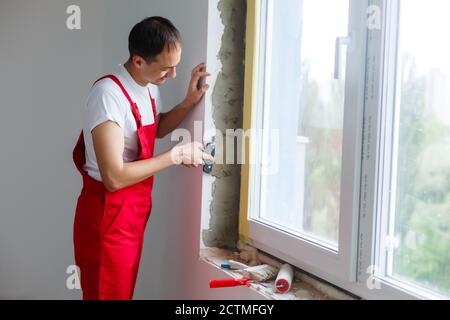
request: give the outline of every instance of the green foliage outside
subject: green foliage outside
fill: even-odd
[[[405,57],[402,72],[402,89],[399,139],[396,204],[396,234],[400,239],[400,246],[395,250],[394,267],[395,276],[446,293],[450,293],[450,127],[442,123],[425,103],[427,80],[426,75],[419,76],[412,57]],[[337,242],[339,218],[342,147],[342,129],[328,128],[320,123],[330,117],[342,117],[343,89],[338,82],[332,85],[332,99],[327,102],[321,100],[319,84],[310,78],[308,60],[303,64],[302,98],[299,135],[308,137],[311,142],[307,147],[305,189],[305,229],[324,239]]]
[[[450,128],[442,123],[426,104],[425,100],[426,92],[426,76],[419,76],[412,57],[405,57],[402,71],[403,83],[402,90],[399,141],[399,147],[396,213],[396,232],[400,239],[400,246],[395,252],[395,264],[394,268],[396,275],[421,284],[433,289],[440,289],[445,292],[450,292]]]

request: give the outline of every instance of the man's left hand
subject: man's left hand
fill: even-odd
[[[206,69],[206,64],[202,63],[197,66],[193,69],[190,82],[188,87],[188,91],[186,97],[184,101],[186,105],[190,108],[196,106],[200,101],[206,92],[209,88],[209,84],[201,84],[203,79],[210,76],[209,72],[202,71]],[[199,83],[201,85],[199,88]]]

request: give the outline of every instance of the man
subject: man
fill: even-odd
[[[113,74],[100,78],[93,86],[87,100],[83,131],[74,150],[74,161],[83,178],[83,188],[78,199],[74,224],[74,244],[76,265],[80,268],[81,285],[84,299],[132,299],[142,250],[145,229],[152,207],[153,175],[170,167],[182,164],[189,167],[197,167],[204,164],[204,160],[214,160],[204,151],[202,143],[196,142],[179,145],[162,154],[153,156],[155,138],[163,138],[177,127],[193,107],[197,105],[208,89],[208,85],[200,85],[200,80],[210,75],[202,70],[206,65],[201,64],[194,68],[186,97],[180,104],[167,113],[157,113],[161,103],[158,86],[163,84],[167,78],[176,78],[176,69],[181,57],[181,38],[179,32],[168,19],[160,17],[150,17],[137,24],[132,30],[129,37],[130,59]]]

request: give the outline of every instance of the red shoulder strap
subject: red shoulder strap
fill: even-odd
[[[130,105],[134,104],[134,103],[130,96],[120,81],[116,76],[112,75],[107,75],[103,77],[102,77],[96,81],[95,82],[94,84],[104,79],[108,78],[114,81],[120,88],[127,99],[129,101]]]
[[[157,123],[157,119],[156,106],[156,102],[154,98],[153,98],[149,89],[148,90],[149,94],[152,107],[152,109],[154,117],[155,124]]]
[[[119,87],[129,102],[132,110],[133,115],[135,119],[138,130],[142,125],[142,119],[139,110],[137,106],[131,98],[127,91],[126,90],[123,85],[117,77],[113,75],[107,75],[103,77],[102,77],[96,81],[95,81],[94,85],[98,82],[104,79],[108,78],[115,82]],[[153,106],[153,101],[152,104]]]

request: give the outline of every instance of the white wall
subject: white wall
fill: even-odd
[[[82,13],[82,30],[70,31],[65,27],[67,6],[73,1],[36,0],[0,0],[0,95],[1,99],[0,136],[1,153],[0,176],[0,299],[76,299],[81,297],[81,292],[66,290],[66,268],[73,263],[72,227],[75,204],[81,185],[81,180],[72,163],[71,152],[81,127],[83,103],[92,81],[127,59],[127,36],[132,26],[145,16],[162,15],[172,20],[182,33],[184,44],[182,61],[178,69],[178,78],[163,87],[164,109],[168,110],[184,97],[191,68],[206,59],[208,0],[136,0],[132,1],[106,0],[78,0]],[[222,272],[200,261],[198,257],[202,192],[202,174],[200,170],[173,168],[155,177],[154,208],[149,221],[135,299],[259,299],[259,295],[246,288],[220,289],[208,289],[208,280],[225,276]],[[192,129],[192,120],[202,120],[205,111],[203,103],[184,122],[184,127]],[[172,144],[167,139],[158,143],[157,151],[166,150]]]

